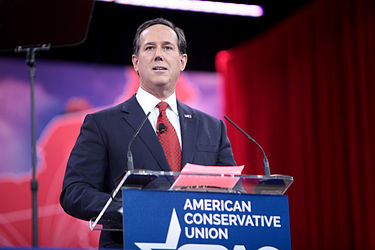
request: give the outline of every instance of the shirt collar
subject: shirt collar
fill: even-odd
[[[139,86],[136,96],[136,98],[142,108],[146,114],[156,107],[156,105],[162,100],[160,100],[151,94],[140,87]],[[177,115],[178,115],[177,102],[175,91],[173,94],[164,100],[163,101],[168,103],[170,109]]]

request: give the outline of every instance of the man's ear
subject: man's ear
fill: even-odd
[[[183,54],[182,56],[181,54],[180,63],[180,69],[182,72],[185,68],[187,63],[187,54]]]
[[[138,58],[134,53],[132,56],[132,62],[134,70],[138,73]]]

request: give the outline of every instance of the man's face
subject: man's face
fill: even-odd
[[[140,42],[139,55],[133,55],[132,60],[134,68],[139,73],[141,87],[157,97],[161,93],[167,93],[168,95],[172,94],[175,89],[176,83],[180,73],[185,67],[187,60],[187,54],[180,55],[178,45],[178,41],[176,33],[172,29],[167,26],[158,24],[146,28],[140,35]]]

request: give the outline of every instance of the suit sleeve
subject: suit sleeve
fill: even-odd
[[[62,192],[60,196],[60,203],[64,210],[70,215],[80,219],[87,220],[97,217],[107,201],[110,197],[107,176],[108,164],[108,155],[104,137],[97,124],[93,115],[87,115],[84,121],[78,138],[69,158],[63,184]],[[110,224],[116,224],[122,221],[121,214],[117,211],[121,207],[121,203],[112,202],[106,213],[104,214],[103,219]]]

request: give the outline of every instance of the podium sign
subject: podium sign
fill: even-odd
[[[202,249],[235,250],[266,249],[270,250],[279,249],[291,249],[289,218],[288,197],[279,195],[263,195],[249,194],[172,191],[127,189],[123,187],[123,207],[124,249]]]

